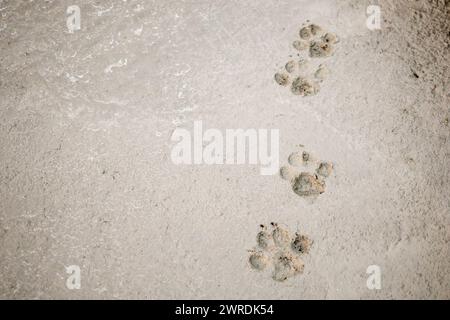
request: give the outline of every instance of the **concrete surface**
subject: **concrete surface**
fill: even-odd
[[[0,11],[0,297],[4,299],[112,299],[215,298],[252,299],[361,299],[450,298],[450,214],[449,75],[449,1],[381,0],[381,30],[370,31],[366,26],[367,0],[163,1],[49,1],[1,1]],[[255,165],[174,165],[170,159],[172,131],[177,127],[191,128],[197,119],[209,128],[280,128],[280,158],[283,163],[299,143],[319,157],[334,162],[335,170],[327,182],[327,191],[312,203],[302,201],[278,175],[262,176]],[[339,47],[327,63],[331,73],[315,97],[297,97],[275,83],[272,76],[295,52],[291,45],[304,21],[310,20],[339,35]],[[305,260],[305,273],[282,282],[273,281],[269,274],[252,271],[248,264],[248,252],[254,245],[259,224],[275,221],[306,233],[315,242]],[[70,33],[66,25],[66,8],[71,5],[80,6],[81,30]],[[368,290],[366,268],[377,264],[381,269],[382,289]],[[81,289],[68,289],[66,267],[77,264],[81,271]]]

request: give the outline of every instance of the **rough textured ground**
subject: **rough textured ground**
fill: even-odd
[[[0,298],[274,298],[364,298],[450,298],[450,251],[449,38],[449,1],[381,0],[382,30],[370,31],[365,27],[367,0],[197,1],[0,1]],[[300,143],[321,158],[333,161],[334,171],[327,181],[327,191],[311,203],[301,200],[279,176],[260,176],[258,166],[176,166],[170,161],[171,134],[176,126],[191,128],[193,120],[201,120],[208,128],[280,128],[280,159],[286,159]],[[301,25],[308,19],[339,35],[339,47],[327,61],[330,74],[314,97],[297,97],[275,83],[273,76],[296,51],[291,45]],[[304,273],[280,283],[249,269],[247,249],[253,247],[260,222],[275,221],[308,234],[315,244],[304,259]],[[81,9],[81,30],[70,35],[66,26],[66,7],[77,3]],[[379,264],[382,272],[382,290],[371,290],[366,287],[366,267]],[[70,290],[65,286],[67,265],[81,266],[81,290]]]

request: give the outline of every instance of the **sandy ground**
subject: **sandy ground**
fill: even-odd
[[[449,1],[381,1],[381,31],[366,28],[366,8],[371,2],[363,0],[197,1],[0,1],[0,9],[0,297],[5,299],[82,298],[305,299],[450,298],[450,245],[449,45]],[[287,157],[301,144],[317,157],[333,162],[335,171],[327,180],[327,190],[312,203],[301,199],[279,175],[263,176],[256,165],[174,165],[170,157],[173,142],[169,138],[176,127],[190,128],[197,119],[207,128],[276,128],[280,130],[280,165],[287,163]],[[298,97],[275,83],[273,76],[296,52],[291,44],[307,19],[337,34],[340,40],[334,54],[326,60],[331,73],[316,96]],[[305,233],[315,242],[304,259],[304,272],[283,282],[274,281],[269,272],[252,271],[247,260],[260,226],[274,221]],[[77,4],[81,10],[81,30],[70,33],[66,27],[67,6]],[[380,266],[382,289],[368,290],[366,268],[371,265]],[[81,289],[68,289],[66,266],[77,265],[81,271]]]

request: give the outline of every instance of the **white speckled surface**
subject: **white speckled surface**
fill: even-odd
[[[312,299],[450,298],[450,221],[449,68],[449,8],[444,1],[380,0],[383,20],[381,31],[370,31],[365,26],[367,1],[296,0],[232,1],[12,1],[0,0],[0,299],[65,298],[135,298],[142,299],[187,298]],[[312,204],[301,200],[279,176],[260,176],[258,166],[175,166],[170,160],[171,134],[177,126],[190,129],[194,120],[201,120],[207,128],[280,128],[280,157],[283,163],[299,143],[315,154],[336,164],[325,193]],[[290,46],[297,36],[300,25],[308,19],[336,33],[341,39],[336,53],[326,61],[331,73],[316,96],[305,98],[293,95],[273,81],[273,76],[296,51]],[[252,271],[246,262],[260,224],[276,221],[307,233],[314,240],[303,274],[280,283],[272,280],[267,274]],[[382,290],[371,291],[366,288],[366,267],[375,264],[382,268]],[[66,26],[66,7],[76,4],[81,8],[81,30],[69,33]],[[81,266],[81,290],[66,288],[66,265]]]

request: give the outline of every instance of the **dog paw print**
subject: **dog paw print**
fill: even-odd
[[[325,192],[326,186],[325,180],[330,176],[333,170],[333,163],[318,160],[307,151],[299,151],[291,154],[288,158],[288,162],[289,164],[280,168],[280,176],[284,179],[290,182],[292,189],[297,195],[314,199]]]
[[[315,24],[308,24],[301,27],[299,34],[300,39],[295,40],[292,45],[297,51],[298,60],[290,60],[284,65],[283,70],[276,73],[274,78],[277,83],[282,86],[290,86],[291,92],[295,95],[299,95],[304,97],[316,95],[320,90],[320,83],[326,79],[330,72],[326,65],[322,63],[318,64],[314,62],[320,58],[330,57],[334,52],[336,43],[338,43],[338,39],[336,35],[330,32],[325,32],[323,28]]]
[[[284,281],[303,272],[304,268],[304,263],[300,256],[309,253],[312,242],[307,236],[296,233],[292,236],[287,228],[283,227],[276,223],[272,222],[269,227],[260,224],[260,229],[256,237],[256,245],[254,249],[250,250],[250,254],[248,262],[251,268],[258,271],[263,271],[271,269],[273,279],[277,281]]]

